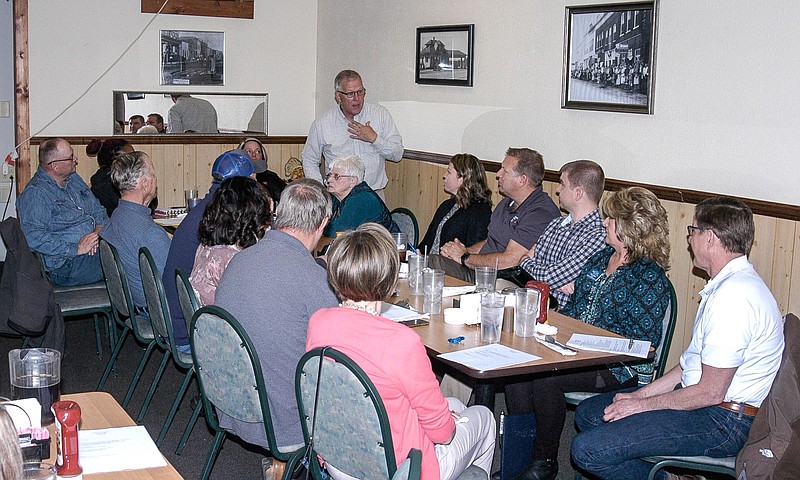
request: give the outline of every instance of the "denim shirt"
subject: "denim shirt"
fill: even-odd
[[[85,235],[94,230],[96,226],[105,225],[108,221],[107,213],[79,175],[74,173],[65,180],[63,188],[47,173],[40,166],[17,200],[17,209],[23,231],[31,249],[44,255],[45,267],[47,271],[55,270],[77,255],[78,242]]]

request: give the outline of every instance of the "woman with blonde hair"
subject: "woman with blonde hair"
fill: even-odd
[[[467,407],[457,399],[443,397],[424,346],[418,334],[406,326],[380,316],[382,302],[391,296],[397,281],[399,262],[395,243],[386,229],[376,223],[366,223],[339,236],[332,245],[328,254],[328,280],[341,301],[340,307],[320,309],[309,320],[306,349],[311,350],[318,347],[330,346],[344,353],[359,365],[375,385],[384,403],[389,420],[396,458],[401,462],[412,447],[421,450],[423,455],[421,476],[422,480],[447,480],[458,477],[468,466],[474,464],[489,473],[492,465],[496,428],[493,413],[483,406]],[[329,467],[334,479],[346,478]]]
[[[639,187],[630,187],[608,194],[601,202],[600,208],[606,233],[607,246],[589,259],[574,282],[566,286],[571,296],[561,313],[632,339],[650,341],[654,349],[661,344],[664,318],[670,302],[670,284],[665,272],[669,267],[669,230],[666,211],[652,191]],[[510,414],[533,410],[536,416],[537,432],[533,450],[533,462],[523,478],[531,480],[555,479],[558,471],[558,448],[566,414],[565,391],[607,392],[630,387],[649,381],[653,371],[653,362],[631,365],[617,363],[600,369],[548,376],[529,382],[506,385],[506,399]]]
[[[22,469],[23,461],[16,429],[5,407],[0,404],[0,480],[15,480],[22,479]]]
[[[471,154],[459,153],[452,157],[443,178],[443,189],[453,196],[439,205],[423,239],[419,244],[420,250],[427,247],[430,254],[439,254],[441,246],[457,238],[467,247],[486,239],[492,211],[491,191],[488,186],[484,167],[478,158]]]

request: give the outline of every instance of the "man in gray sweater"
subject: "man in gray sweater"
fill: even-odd
[[[216,291],[216,303],[236,317],[252,340],[260,359],[270,406],[270,411],[277,441],[282,450],[292,450],[304,443],[295,396],[294,375],[296,364],[305,351],[306,334],[309,317],[319,309],[338,305],[338,301],[327,281],[325,269],[316,262],[312,254],[331,215],[331,199],[321,184],[313,179],[295,180],[283,191],[273,226],[259,242],[234,256],[227,267]],[[220,425],[250,443],[268,447],[263,424],[241,422],[218,410]]]

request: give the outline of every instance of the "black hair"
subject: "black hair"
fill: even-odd
[[[272,214],[269,199],[269,193],[263,185],[251,178],[236,176],[224,180],[205,210],[198,230],[198,234],[201,244],[208,246],[223,245],[237,245],[242,248],[246,248],[255,244],[264,234],[271,222]]]

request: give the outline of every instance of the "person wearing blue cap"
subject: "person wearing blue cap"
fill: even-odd
[[[248,155],[242,150],[236,150],[225,151],[215,161],[212,167],[212,174],[213,182],[208,193],[186,216],[174,233],[166,263],[162,275],[162,279],[171,314],[176,344],[181,351],[189,352],[189,337],[178,298],[175,272],[177,268],[181,268],[188,274],[192,271],[196,252],[200,244],[198,229],[206,207],[211,201],[219,186],[225,179],[238,176],[255,178],[256,167]]]

